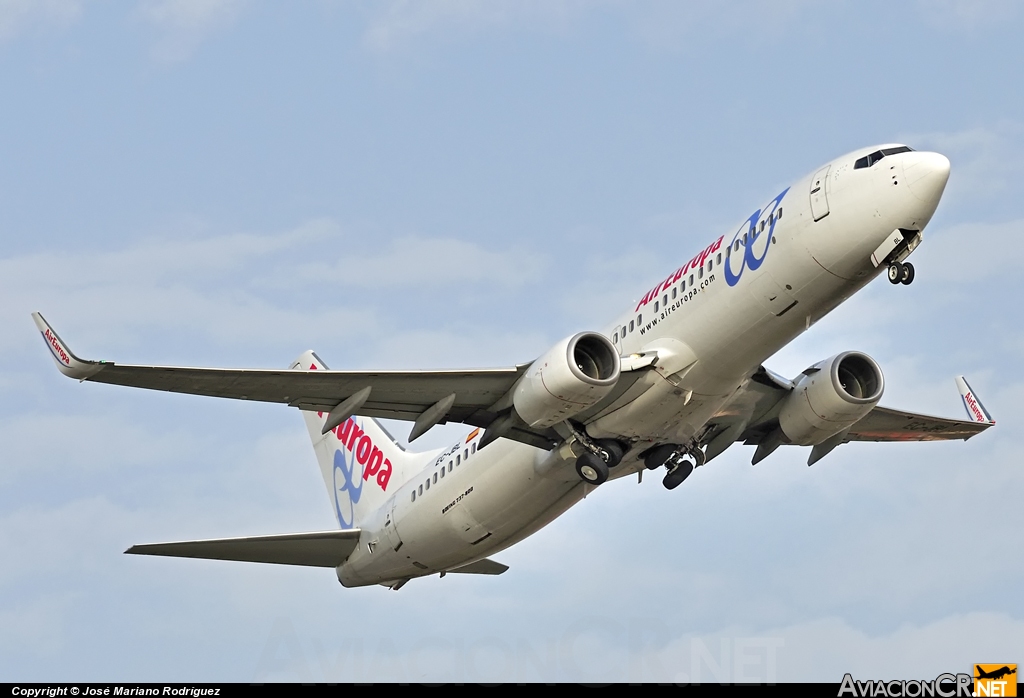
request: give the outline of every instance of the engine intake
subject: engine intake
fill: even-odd
[[[532,427],[549,427],[573,416],[592,406],[609,394],[620,376],[620,362],[618,352],[608,338],[597,332],[583,332],[562,340],[534,362],[520,380],[513,395],[513,403],[519,416]]]
[[[884,389],[884,377],[876,362],[867,355],[859,352],[847,351],[825,360],[805,370],[796,383],[794,390],[786,397],[779,414],[780,427],[791,443],[802,445],[816,445],[854,424],[869,413],[878,404]]]

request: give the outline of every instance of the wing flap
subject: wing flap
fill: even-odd
[[[901,441],[932,441],[961,439],[966,440],[992,426],[992,422],[978,422],[937,417],[878,406],[852,427],[846,441],[855,441],[896,442]]]
[[[361,531],[357,529],[250,537],[216,539],[135,545],[124,552],[128,554],[166,556],[320,567],[336,567],[344,562],[356,547]]]
[[[370,396],[359,408],[358,415],[414,421],[426,410],[454,392],[456,399],[441,422],[460,422],[485,427],[497,416],[492,407],[507,395],[529,365],[502,368],[399,371],[349,371],[315,370],[297,365],[287,369],[234,369],[133,365],[84,360],[74,355],[39,313],[33,313],[33,318],[62,373],[78,380],[169,392],[233,399],[286,404],[305,410],[328,412],[350,397],[370,387]],[[532,443],[548,443],[549,435],[534,431],[520,439]]]
[[[490,559],[485,558],[461,567],[447,571],[449,573],[458,574],[500,575],[509,569],[508,566]]]

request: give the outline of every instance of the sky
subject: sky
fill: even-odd
[[[0,560],[0,681],[589,681],[734,682],[929,679],[982,662],[1024,661],[1022,407],[1024,213],[1024,10],[1012,0],[919,0],[912,2],[412,1],[259,3],[242,0],[0,0]],[[133,543],[328,529],[335,523],[300,415],[290,408],[74,383],[58,373],[29,316],[40,310],[79,356],[130,363],[281,368],[311,347],[334,369],[499,367],[529,361],[572,332],[602,328],[655,282],[791,182],[849,150],[887,141],[943,152],[953,165],[945,196],[913,260],[918,274],[912,287],[875,281],[770,360],[767,367],[790,377],[824,357],[852,348],[872,355],[886,374],[884,405],[954,417],[964,414],[952,378],[965,374],[999,424],[970,442],[843,446],[810,469],[805,448],[783,448],[752,469],[752,447],[736,445],[671,493],[654,478],[610,482],[536,535],[496,556],[511,569],[501,577],[445,576],[412,581],[399,591],[341,588],[332,570],[124,556]],[[448,424],[421,439],[440,447],[467,430]]]

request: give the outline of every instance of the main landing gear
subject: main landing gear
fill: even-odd
[[[583,440],[579,441],[587,450],[576,459],[576,470],[580,478],[585,482],[594,486],[602,484],[608,479],[610,470],[621,463],[624,453],[624,449],[620,443],[611,439]]]
[[[653,470],[663,465],[667,468],[667,473],[663,480],[663,485],[670,490],[679,486],[693,471],[695,467],[699,467],[705,463],[705,452],[699,448],[671,444],[667,444],[655,448],[646,455],[644,463],[647,469]]]
[[[908,262],[894,262],[889,265],[887,275],[891,284],[901,284],[908,285],[912,283],[915,277],[915,271],[913,265]]]

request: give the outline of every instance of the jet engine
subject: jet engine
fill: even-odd
[[[620,359],[617,351],[609,339],[600,333],[584,331],[559,342],[534,362],[520,380],[513,395],[513,404],[520,417],[532,427],[549,427],[573,416],[592,406],[608,395],[615,385],[620,375]]]
[[[847,351],[825,360],[805,370],[797,380],[794,389],[785,399],[779,415],[780,428],[791,443],[802,445],[816,445],[856,423],[875,407],[883,393],[884,383],[882,372],[873,359],[861,352]]]

